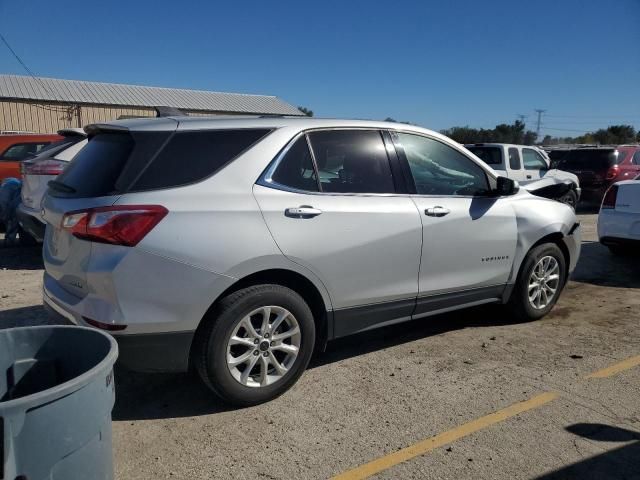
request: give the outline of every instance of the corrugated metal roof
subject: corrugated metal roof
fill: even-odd
[[[274,96],[241,94],[130,85],[58,79],[0,74],[0,98],[62,102],[69,103],[148,107],[161,106],[169,106],[187,110],[217,111],[265,114],[302,115],[297,108]]]

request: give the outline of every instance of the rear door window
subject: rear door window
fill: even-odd
[[[512,147],[508,148],[509,160],[510,169],[513,170],[520,170],[521,168],[521,163],[520,156],[518,148]]]
[[[308,135],[317,166],[321,190],[325,192],[348,193],[396,193],[391,168],[380,130],[328,130],[311,132]]]
[[[319,188],[311,154],[308,145],[306,136],[302,135],[295,142],[284,154],[271,178],[272,181],[283,186],[298,190],[318,192]]]
[[[640,165],[640,150],[634,154],[634,155],[632,160],[634,165]]]

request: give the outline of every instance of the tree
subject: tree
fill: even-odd
[[[468,126],[462,127],[454,127],[440,132],[461,144],[474,143],[495,143],[533,144],[537,137],[536,133],[529,130],[525,131],[526,127],[524,123],[518,120],[513,125],[505,124],[498,125],[493,129],[476,129]]]
[[[313,117],[314,116],[314,112],[311,110],[307,108],[302,106],[298,106],[298,110],[299,110],[305,115],[309,117]]]

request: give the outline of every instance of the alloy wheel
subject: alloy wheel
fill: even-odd
[[[281,306],[264,306],[255,309],[238,321],[227,342],[226,357],[227,366],[234,379],[243,385],[249,387],[263,387],[274,384],[283,378],[293,366],[300,351],[301,341],[301,331],[298,322],[293,314]]]
[[[536,264],[532,270],[529,278],[528,287],[528,297],[531,306],[536,309],[544,309],[552,302],[558,290],[560,279],[560,274],[559,263],[555,257],[549,255],[541,258]]]

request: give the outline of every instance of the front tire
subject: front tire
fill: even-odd
[[[558,197],[558,201],[565,204],[569,206],[575,211],[578,202],[578,198],[577,194],[574,190],[570,190],[567,192],[559,198]]]
[[[265,284],[241,289],[223,298],[207,316],[195,339],[194,362],[199,375],[206,385],[225,402],[239,406],[251,406],[271,400],[288,390],[298,379],[306,368],[312,355],[315,342],[315,325],[311,310],[302,297],[291,289],[279,285]]]
[[[524,260],[519,273],[515,287],[508,302],[508,306],[514,315],[521,321],[527,321],[536,320],[546,315],[555,305],[566,282],[566,263],[564,255],[558,246],[553,243],[546,243],[535,247],[528,253]]]

